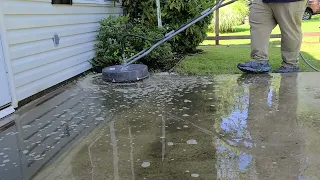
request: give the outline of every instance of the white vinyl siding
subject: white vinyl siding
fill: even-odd
[[[115,7],[113,2],[105,2],[93,1],[89,3],[82,3],[87,0],[74,0],[74,5],[52,5],[50,0],[3,0],[1,12],[3,12],[8,44],[16,90],[17,100],[19,101],[24,99],[50,87],[81,73],[91,68],[89,61],[94,55],[94,48],[95,40],[99,26],[98,21],[111,15],[116,16],[122,14],[122,8],[118,3]],[[59,46],[55,47],[52,39],[54,34],[58,34],[60,41]]]

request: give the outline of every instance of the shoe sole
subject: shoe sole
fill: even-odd
[[[272,71],[272,73],[278,73],[282,74],[287,73],[298,73],[302,71],[300,69],[299,71],[295,71],[287,72],[282,72]]]
[[[257,73],[255,74],[263,73],[267,73],[271,71],[271,68],[268,70],[254,69],[249,67],[245,67],[237,66],[239,70],[243,71],[241,72],[250,73]]]

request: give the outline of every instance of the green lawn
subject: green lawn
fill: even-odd
[[[250,59],[250,40],[230,40],[220,41],[220,46],[215,46],[215,41],[211,41],[205,40],[199,48],[205,51],[201,54],[195,55],[187,57],[178,64],[174,70],[179,73],[186,74],[218,74],[241,73],[235,66],[240,62],[244,62]],[[316,67],[320,68],[320,37],[304,37],[302,46],[301,50],[306,58],[312,62]],[[280,39],[271,39],[270,42],[269,57],[270,55],[270,63],[273,68],[279,67],[281,63],[280,46]],[[303,32],[320,32],[320,15],[316,15],[310,20],[304,21],[302,26]],[[233,33],[221,34],[226,36],[231,35],[249,35],[249,25],[242,25],[235,28],[235,32]],[[303,71],[313,71],[302,61],[300,61],[300,66]],[[277,27],[273,30],[273,34],[280,33],[280,29]],[[208,33],[209,37],[214,35],[212,33]]]

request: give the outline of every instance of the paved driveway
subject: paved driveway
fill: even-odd
[[[90,75],[51,94],[21,109],[14,115],[16,124],[0,132],[0,180],[30,179],[45,180],[57,179],[66,180],[85,180],[89,179],[102,180],[150,179],[154,180],[225,179],[319,179],[320,159],[320,73],[301,73],[282,75],[237,75],[205,76],[197,77],[193,76],[155,75],[145,81],[134,84],[109,84],[102,82],[99,75]]]

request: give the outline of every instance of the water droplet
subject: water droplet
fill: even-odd
[[[24,129],[29,128],[33,126],[30,125],[25,125],[21,127]]]
[[[99,117],[95,119],[98,121],[103,121],[105,119],[103,117]]]
[[[197,178],[201,175],[198,174],[191,174],[192,177]]]
[[[188,114],[184,114],[183,117],[188,117],[189,115]]]
[[[4,160],[3,163],[6,163],[11,161],[8,159]]]
[[[192,139],[193,140],[189,140],[188,139],[187,144],[192,145],[198,144],[197,143],[197,141]]]
[[[168,142],[168,146],[173,146],[175,144],[172,142]]]
[[[188,128],[188,126],[186,125],[182,126],[185,128]]]
[[[28,150],[24,150],[23,153],[23,154],[27,154],[29,151]]]
[[[145,168],[149,167],[151,164],[148,162],[143,162],[141,166]]]

